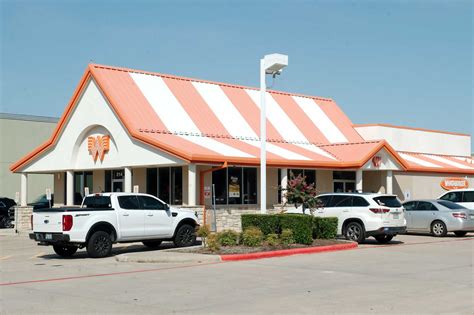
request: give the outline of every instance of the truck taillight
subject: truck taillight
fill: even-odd
[[[369,208],[370,212],[371,210],[372,212],[377,214],[378,213],[386,213],[390,212],[390,209],[382,208]]]
[[[73,225],[73,219],[72,215],[63,215],[62,220],[62,230],[65,231],[70,231]]]
[[[467,214],[462,212],[455,212],[451,214],[456,218],[467,219]]]
[[[31,215],[30,218],[30,227],[32,231],[33,229],[33,215]]]

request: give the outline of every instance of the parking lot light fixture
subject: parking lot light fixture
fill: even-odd
[[[265,55],[263,59],[260,60],[260,94],[261,98],[260,115],[260,141],[261,145],[260,152],[260,211],[264,215],[266,212],[266,75],[269,74],[274,77],[277,75],[281,74],[282,69],[288,65],[288,55],[276,54]]]

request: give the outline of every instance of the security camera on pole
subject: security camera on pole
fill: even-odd
[[[279,75],[284,67],[288,65],[288,56],[280,54],[265,55],[260,62],[260,91],[261,95],[260,118],[260,140],[261,144],[260,157],[261,163],[260,168],[261,172],[260,181],[260,206],[261,214],[266,214],[266,99],[265,101],[266,93],[266,75],[269,74],[273,76]]]

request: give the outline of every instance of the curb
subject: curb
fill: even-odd
[[[308,254],[324,252],[336,251],[353,249],[358,247],[358,243],[352,242],[351,243],[330,245],[317,247],[303,248],[290,249],[273,251],[263,252],[250,253],[246,254],[237,254],[221,255],[220,257],[222,261],[229,261],[250,260],[267,258],[287,256],[299,254]]]

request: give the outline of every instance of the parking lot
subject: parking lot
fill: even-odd
[[[0,238],[1,250],[0,257],[1,273],[1,314],[20,313],[189,313],[195,314],[224,313],[407,313],[448,313],[473,314],[473,262],[474,236],[435,238],[430,236],[408,235],[399,236],[388,245],[382,246],[370,240],[356,250],[227,263],[177,264],[147,264],[117,262],[113,256],[103,259],[89,259],[82,249],[73,259],[59,259],[49,247],[40,247],[23,236],[2,232]],[[137,243],[115,246],[114,255],[135,251],[141,251],[145,248]]]

